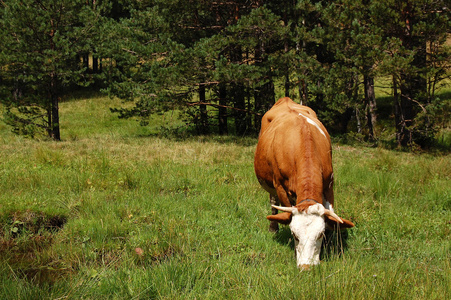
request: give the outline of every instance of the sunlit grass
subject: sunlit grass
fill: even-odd
[[[277,236],[269,233],[266,215],[270,213],[268,196],[259,186],[253,171],[254,138],[206,137],[173,138],[156,135],[161,122],[155,118],[146,129],[133,120],[119,120],[107,110],[119,102],[103,97],[67,101],[61,104],[62,142],[28,140],[11,135],[6,127],[0,127],[0,222],[0,297],[7,299],[106,299],[277,299],[446,299],[450,297],[451,205],[451,157],[397,152],[382,149],[333,145],[337,212],[357,224],[345,234],[329,236],[332,249],[323,252],[321,265],[308,272],[301,272],[296,268],[289,230],[285,226]],[[163,116],[165,127],[180,124],[176,117]]]

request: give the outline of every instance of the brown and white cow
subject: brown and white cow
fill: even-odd
[[[285,97],[280,99],[262,118],[261,130],[255,156],[254,164],[255,172],[259,182],[265,190],[269,192],[272,206],[272,215],[266,216],[270,221],[270,231],[278,231],[278,223],[289,224],[295,243],[297,266],[302,269],[307,269],[312,265],[320,264],[319,257],[326,224],[332,228],[349,228],[355,225],[351,222],[341,218],[334,213],[333,207],[334,203],[333,184],[332,152],[330,138],[326,130],[312,109],[295,103],[289,98]],[[278,210],[284,211],[278,215]]]

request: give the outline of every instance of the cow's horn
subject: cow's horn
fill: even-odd
[[[332,211],[328,209],[325,209],[325,215],[331,216],[332,217],[339,221],[341,223],[343,223],[342,219]]]
[[[292,213],[294,213],[295,209],[296,210],[298,209],[295,207],[287,207],[279,206],[271,205],[272,207],[281,211]]]

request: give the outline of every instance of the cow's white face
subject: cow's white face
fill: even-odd
[[[325,229],[325,222],[324,218],[325,210],[324,206],[318,203],[310,206],[305,211],[301,212],[297,210],[293,211],[291,223],[289,225],[293,236],[295,240],[295,248],[297,265],[301,270],[308,269],[310,265],[316,265],[320,263],[320,251]]]

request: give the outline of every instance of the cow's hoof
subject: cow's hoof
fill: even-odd
[[[279,231],[279,227],[277,222],[271,222],[269,228],[269,232],[276,233]]]

